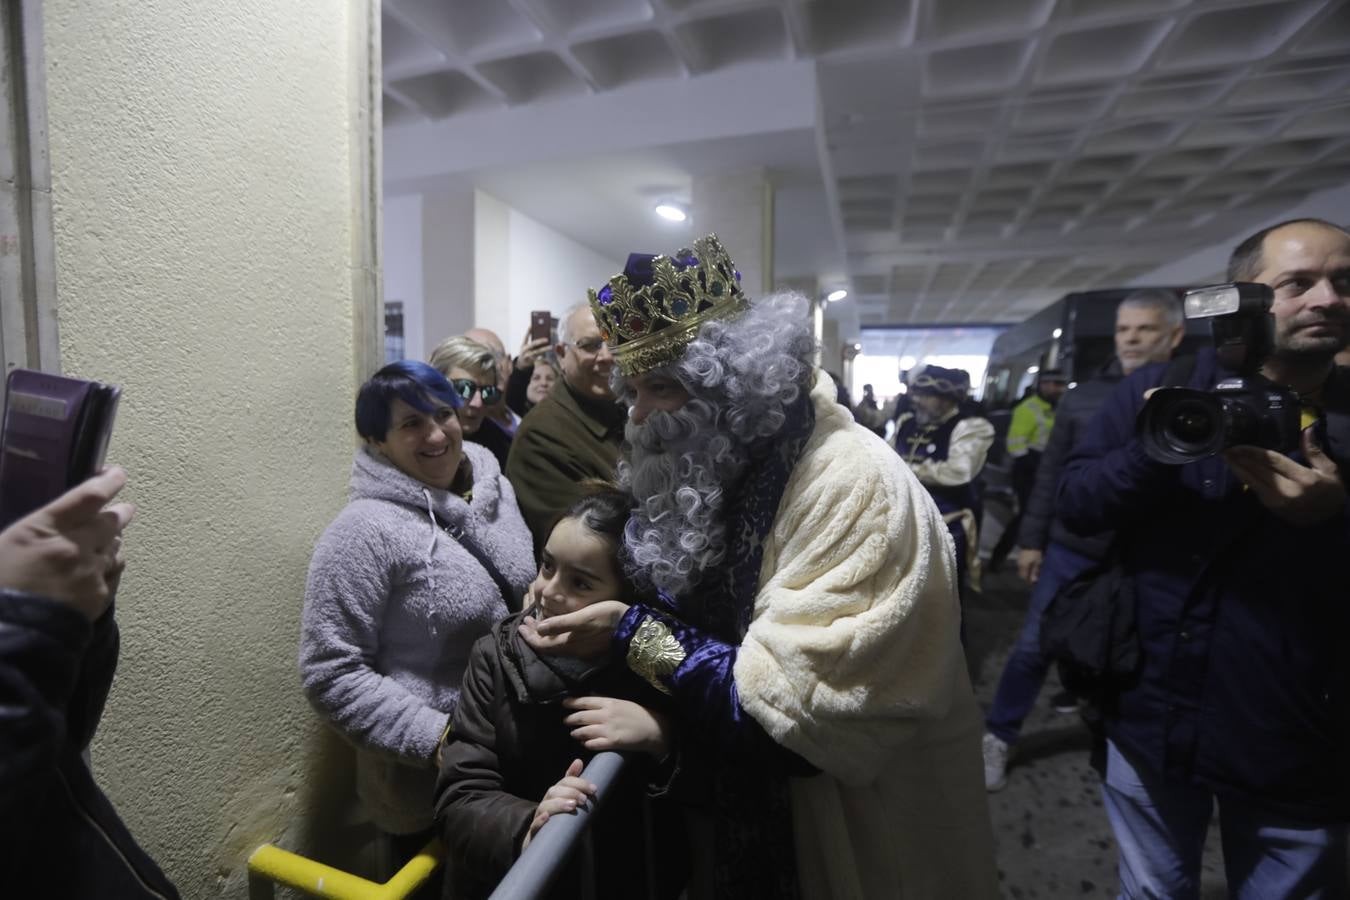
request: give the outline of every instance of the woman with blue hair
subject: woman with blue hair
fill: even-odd
[[[490,450],[464,442],[456,410],[463,401],[445,377],[424,362],[403,361],[384,366],[359,389],[354,420],[363,444],[356,453],[350,484],[350,501],[323,534],[313,554],[306,587],[299,658],[305,692],[318,712],[357,748],[357,794],[363,808],[405,857],[430,835],[437,753],[456,706],[470,648],[497,621],[516,608],[534,574],[532,544],[511,487]]]

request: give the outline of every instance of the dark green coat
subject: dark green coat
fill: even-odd
[[[581,397],[561,378],[551,392],[523,418],[512,443],[505,474],[515,490],[522,514],[534,537],[537,550],[547,539],[546,532],[553,520],[581,496],[580,482],[589,478],[613,480],[627,411],[615,401],[599,401]]]

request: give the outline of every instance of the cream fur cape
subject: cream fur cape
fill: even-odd
[[[836,402],[832,379],[819,373],[811,395],[817,423],[788,482],[768,539],[751,622],[733,673],[741,704],[776,740],[824,771],[819,777],[792,780],[794,827],[803,898],[961,898],[967,900],[998,897],[993,843],[981,770],[981,719],[972,693],[959,640],[960,616],[952,541],[929,495],[893,450]]]

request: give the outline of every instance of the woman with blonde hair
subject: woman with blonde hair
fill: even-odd
[[[452,336],[442,341],[431,354],[429,364],[447,378],[463,402],[457,411],[464,439],[491,450],[504,472],[511,443],[511,436],[495,419],[495,411],[504,401],[504,386],[500,384],[495,354],[488,346],[463,336]]]

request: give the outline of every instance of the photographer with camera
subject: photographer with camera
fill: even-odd
[[[1060,482],[1058,514],[1072,529],[1087,533],[1115,528],[1122,567],[1133,583],[1141,668],[1106,710],[1108,754],[1103,801],[1120,849],[1121,896],[1198,897],[1202,847],[1216,798],[1230,895],[1246,897],[1346,897],[1350,805],[1350,658],[1341,651],[1350,623],[1345,561],[1350,551],[1345,472],[1350,462],[1350,370],[1335,367],[1332,358],[1350,342],[1350,233],[1328,222],[1301,218],[1270,227],[1241,242],[1231,257],[1228,277],[1239,284],[1193,292],[1185,300],[1188,317],[1212,317],[1216,348],[1199,353],[1187,388],[1159,391],[1166,367],[1151,365],[1124,379],[1071,455]]]

